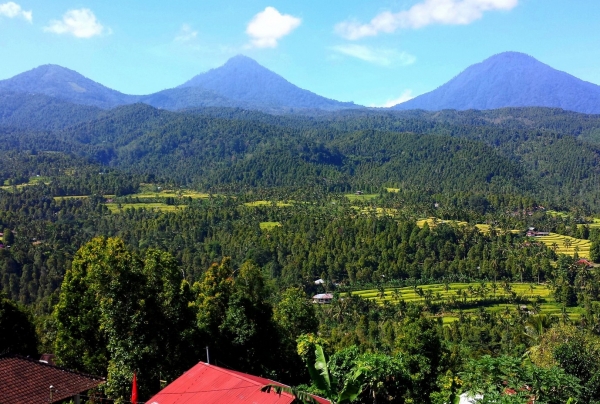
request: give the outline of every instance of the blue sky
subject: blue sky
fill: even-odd
[[[520,51],[554,67],[596,84],[600,84],[600,0],[346,0],[265,1],[251,0],[188,1],[128,0],[124,1],[66,0],[0,0],[0,80],[43,64],[51,63],[65,66],[109,87],[130,94],[145,94],[176,86],[197,74],[221,65],[235,54],[245,54],[299,86],[329,98],[379,106],[430,91],[452,78],[468,66],[502,51]]]

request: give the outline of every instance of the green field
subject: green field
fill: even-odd
[[[359,194],[361,195],[353,194],[345,194],[346,199],[347,198],[351,201],[368,201],[376,198],[380,195],[378,194]]]
[[[274,228],[282,226],[280,222],[260,222],[259,225],[262,230],[270,230]]]
[[[119,213],[127,209],[143,209],[156,210],[164,212],[171,212],[180,211],[188,207],[185,205],[168,205],[164,203],[126,203],[120,204],[120,208],[118,203],[108,203],[106,205],[111,212],[112,213]]]
[[[510,297],[510,292],[504,289],[502,284],[498,283],[496,291],[493,290],[492,283],[451,283],[446,290],[446,285],[438,284],[418,286],[423,292],[423,296],[419,295],[414,287],[394,288],[384,288],[385,295],[383,299],[379,290],[371,289],[351,292],[352,294],[366,299],[373,300],[380,304],[384,301],[392,303],[402,300],[408,303],[425,304],[425,296],[429,294],[429,299],[433,304],[447,302],[457,301],[467,305],[483,298],[500,297]],[[554,300],[550,289],[545,284],[525,283],[510,283],[510,291],[514,292],[516,296],[531,301],[535,301],[538,297],[544,301],[540,304],[541,312],[550,315],[561,315],[561,305]],[[517,308],[517,303],[511,304],[503,303],[486,306],[485,309],[494,312],[500,312],[508,309],[513,311]],[[458,319],[458,311],[454,309],[443,313],[445,323]],[[576,307],[566,309],[570,316],[575,319],[579,317],[583,309]],[[467,308],[461,311],[466,314],[476,312],[479,308]],[[532,308],[532,304],[527,304],[528,311]]]

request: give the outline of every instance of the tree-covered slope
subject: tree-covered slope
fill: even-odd
[[[0,94],[0,126],[26,129],[41,130],[56,130],[65,128],[81,122],[92,120],[100,116],[104,111],[98,107],[83,105],[79,105],[41,94],[30,94],[6,92]]]

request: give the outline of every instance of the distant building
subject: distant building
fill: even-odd
[[[314,296],[313,297],[313,303],[324,304],[330,304],[333,299],[333,294],[329,293],[326,293],[322,294],[318,294]]]
[[[266,393],[261,391],[262,387],[269,384],[283,385],[271,380],[223,368],[205,363],[199,363],[147,401],[147,404],[190,404],[194,403],[211,404],[290,404],[295,400],[292,395],[284,392],[280,395],[274,392]],[[312,396],[321,404],[331,404],[328,400],[316,396]]]

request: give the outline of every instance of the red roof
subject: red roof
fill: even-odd
[[[50,402],[50,386],[53,386],[52,402],[58,402],[89,390],[103,383],[103,379],[53,366],[33,359],[12,355],[0,356],[0,402],[15,404],[46,404]]]
[[[189,370],[149,400],[147,404],[234,404],[240,403],[257,404],[289,404],[293,401],[293,397],[285,392],[280,395],[273,392],[268,394],[260,391],[265,384],[281,384],[271,380],[243,373],[222,368],[201,362]],[[331,404],[328,400],[318,397],[314,397],[318,402],[324,404]]]

